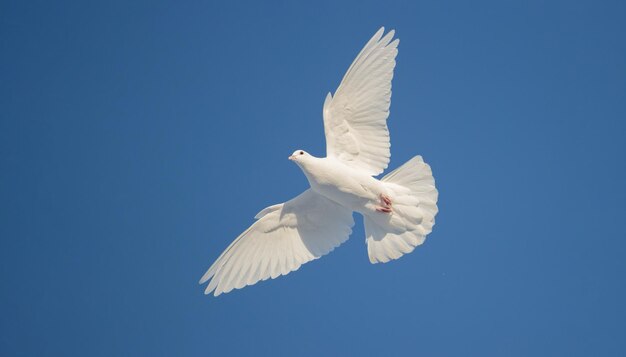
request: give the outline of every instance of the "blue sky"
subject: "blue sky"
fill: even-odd
[[[0,3],[0,305],[0,355],[124,356],[295,355],[554,356],[624,355],[626,351],[626,237],[624,233],[626,165],[626,6],[620,1],[366,2],[252,2],[233,4],[210,2],[6,2]],[[392,140],[392,169],[419,153],[432,166],[440,193],[438,223],[424,245],[394,263],[369,265],[360,216],[350,240],[333,253],[289,275],[215,298],[204,296],[197,281],[220,252],[251,223],[258,210],[293,197],[308,187],[305,177],[286,157],[299,147],[319,156],[325,155],[321,109],[326,92],[333,91],[361,47],[381,25],[396,29],[400,42],[389,124]]]

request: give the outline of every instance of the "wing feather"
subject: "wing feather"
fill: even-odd
[[[327,144],[327,156],[336,158],[350,166],[373,175],[381,174],[390,162],[390,141],[386,121],[389,115],[391,92],[391,84],[399,40],[392,40],[395,32],[391,30],[385,36],[383,27],[366,44],[349,68],[334,95],[328,94],[325,100],[323,111],[325,132]]]
[[[272,279],[298,269],[302,264],[318,258],[328,253],[348,239],[354,222],[351,211],[315,193],[309,189],[295,198],[283,204],[271,206],[263,210],[257,215],[258,220],[238,237],[218,258],[200,280],[201,285],[210,280],[205,292],[207,294],[213,292],[215,296],[270,278]]]

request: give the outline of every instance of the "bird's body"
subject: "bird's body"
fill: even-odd
[[[305,263],[323,256],[348,239],[354,224],[352,213],[357,212],[363,215],[369,259],[372,263],[387,262],[410,252],[423,242],[432,229],[437,211],[438,194],[430,168],[418,155],[379,180],[374,177],[386,170],[390,157],[390,142],[386,121],[389,115],[391,83],[399,39],[393,40],[394,30],[385,34],[382,27],[365,46],[351,65],[334,95],[328,94],[322,108],[327,146],[327,156],[322,158],[315,157],[302,150],[295,151],[289,158],[301,168],[311,187],[292,200],[265,208],[254,217],[258,220],[239,236],[217,259],[200,280],[201,285],[210,280],[205,292],[217,295],[264,280],[287,274]]]
[[[342,206],[365,215],[372,213],[376,213],[376,207],[378,206],[381,194],[386,194],[385,188],[382,182],[365,173],[355,170],[344,164],[340,161],[333,158],[318,158],[310,156],[303,162],[298,162],[308,181],[313,191],[325,197]]]

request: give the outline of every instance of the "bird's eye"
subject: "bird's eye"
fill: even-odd
[[[305,153],[302,151],[300,151],[300,155],[303,155]]]

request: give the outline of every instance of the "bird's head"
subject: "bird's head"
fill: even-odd
[[[289,156],[289,160],[293,161],[297,164],[301,164],[305,162],[312,157],[312,156],[305,151],[303,150],[295,150],[291,156]]]

